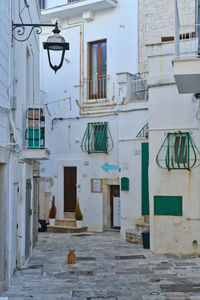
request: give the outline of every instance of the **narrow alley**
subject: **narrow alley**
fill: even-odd
[[[0,299],[7,300],[26,300],[30,299],[41,300],[70,300],[101,300],[105,299],[114,300],[149,300],[180,299],[200,299],[200,261],[199,256],[192,256],[188,257],[155,255],[148,250],[144,249],[139,245],[127,243],[121,240],[118,232],[109,232],[97,234],[87,233],[78,234],[39,233],[39,244],[34,250],[33,254],[26,267],[17,271],[13,278],[11,286],[8,291],[1,295]],[[67,264],[67,254],[70,249],[74,249],[77,257],[76,263],[72,265]]]

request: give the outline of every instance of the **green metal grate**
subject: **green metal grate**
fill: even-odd
[[[193,140],[189,132],[183,132],[180,131],[172,133],[168,133],[156,157],[156,162],[159,167],[170,170],[175,169],[185,169],[189,170],[195,167],[199,167],[200,163],[200,153]]]
[[[113,147],[113,140],[107,122],[96,122],[94,123],[88,123],[81,145],[81,149],[89,154],[92,153],[107,153],[111,151]]]
[[[136,137],[137,138],[143,138],[148,139],[148,133],[149,127],[149,123],[147,123],[147,125],[146,123],[144,127],[143,125],[143,127],[139,132]]]

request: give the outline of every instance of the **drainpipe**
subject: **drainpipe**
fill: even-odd
[[[12,36],[12,31],[11,34],[9,42],[9,85],[8,89],[9,105],[9,115],[8,113],[9,120],[13,135],[14,141],[16,144],[17,142],[17,137],[16,128],[13,117],[13,113],[11,107],[11,98],[14,97],[14,90],[13,86],[14,70],[13,66],[14,56],[14,50],[13,52],[14,42]],[[12,15],[13,9],[13,5],[12,0],[10,0],[9,4],[10,6],[10,28],[12,28],[12,24],[13,14]]]
[[[80,51],[79,60],[80,66],[79,83],[79,98],[80,104],[82,104],[84,100],[84,22],[77,22],[72,23],[68,22],[68,25],[70,26],[64,26],[63,25],[62,30],[67,30],[72,28],[79,27],[80,29]]]
[[[175,56],[177,59],[180,55],[180,45],[179,41],[180,37],[180,22],[179,17],[178,4],[177,0],[174,0],[175,17]]]

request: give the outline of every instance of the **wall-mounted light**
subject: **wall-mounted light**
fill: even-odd
[[[48,37],[46,42],[43,43],[43,47],[47,50],[49,62],[50,67],[55,71],[55,73],[62,67],[65,53],[66,50],[69,50],[69,43],[66,43],[64,37],[63,38],[60,34],[59,35],[60,31],[58,28],[58,22],[56,21],[55,25],[51,24],[17,24],[13,23],[12,26],[12,37],[19,42],[23,42],[29,39],[34,29],[36,29],[36,34],[40,34],[42,31],[42,27],[55,27],[53,31],[53,35],[52,35]],[[62,51],[60,63],[57,67],[57,65],[52,65],[50,54],[50,50],[53,51]],[[30,30],[25,39],[22,37],[25,35],[27,27],[31,29]]]
[[[64,56],[66,50],[69,50],[69,43],[66,43],[64,37],[63,37],[59,34],[60,32],[59,28],[58,30],[58,25],[57,20],[55,24],[55,28],[53,31],[54,34],[48,37],[46,42],[43,43],[43,47],[47,50],[50,67],[55,71],[55,73],[61,68],[63,64]],[[58,66],[56,65],[53,66],[51,60],[50,54],[50,50],[53,51],[62,51],[62,54],[60,63]]]

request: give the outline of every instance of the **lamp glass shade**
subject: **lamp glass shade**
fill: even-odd
[[[46,43],[48,43],[49,47],[49,50],[58,51],[64,50],[63,49],[63,45],[61,44],[65,43],[65,41],[64,37],[63,37],[59,34],[58,33],[54,33],[53,35],[48,37]]]

